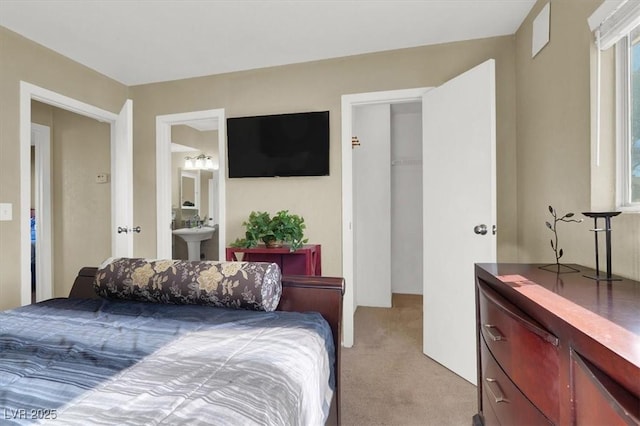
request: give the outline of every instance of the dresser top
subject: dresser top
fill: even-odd
[[[504,284],[520,294],[604,345],[609,347],[635,364],[640,366],[640,282],[624,279],[617,281],[594,280],[586,277],[595,275],[595,270],[578,265],[569,265],[580,272],[560,273],[552,272],[540,268],[543,264],[499,264],[476,264],[476,274],[487,281]]]

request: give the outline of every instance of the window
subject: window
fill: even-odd
[[[617,201],[618,207],[633,210],[640,209],[640,26],[634,29],[624,37],[618,41],[616,53],[617,58],[618,104],[617,116],[618,124],[618,144],[617,148],[618,152],[617,170],[618,174],[617,187]]]
[[[601,52],[616,45],[616,137],[617,141],[616,182],[616,208],[621,210],[640,211],[640,0],[604,0],[588,19],[589,28],[593,31],[598,54],[597,61],[596,123],[595,164],[600,165],[600,147],[601,93],[600,89],[601,67]]]

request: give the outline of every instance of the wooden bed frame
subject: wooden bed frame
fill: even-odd
[[[326,425],[340,425],[341,421],[340,404],[340,375],[341,343],[342,337],[341,332],[342,302],[344,291],[344,280],[340,278],[313,276],[285,275],[282,279],[282,294],[277,310],[281,311],[300,312],[314,311],[320,313],[330,325],[333,335],[335,351],[335,391],[331,406],[331,410]],[[79,271],[68,298],[100,298],[94,293],[93,283],[98,267],[84,267]]]

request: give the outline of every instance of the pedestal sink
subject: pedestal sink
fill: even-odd
[[[173,230],[172,233],[180,237],[187,243],[188,251],[188,260],[191,261],[200,260],[200,251],[201,241],[207,240],[211,238],[217,229],[217,224],[213,227],[204,226],[199,228],[182,228]]]

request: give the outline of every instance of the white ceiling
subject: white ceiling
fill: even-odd
[[[114,79],[126,85],[134,85],[251,69],[431,44],[512,34],[516,31],[534,4],[535,0],[264,0],[257,1],[194,0],[0,0],[0,25],[5,27]]]

